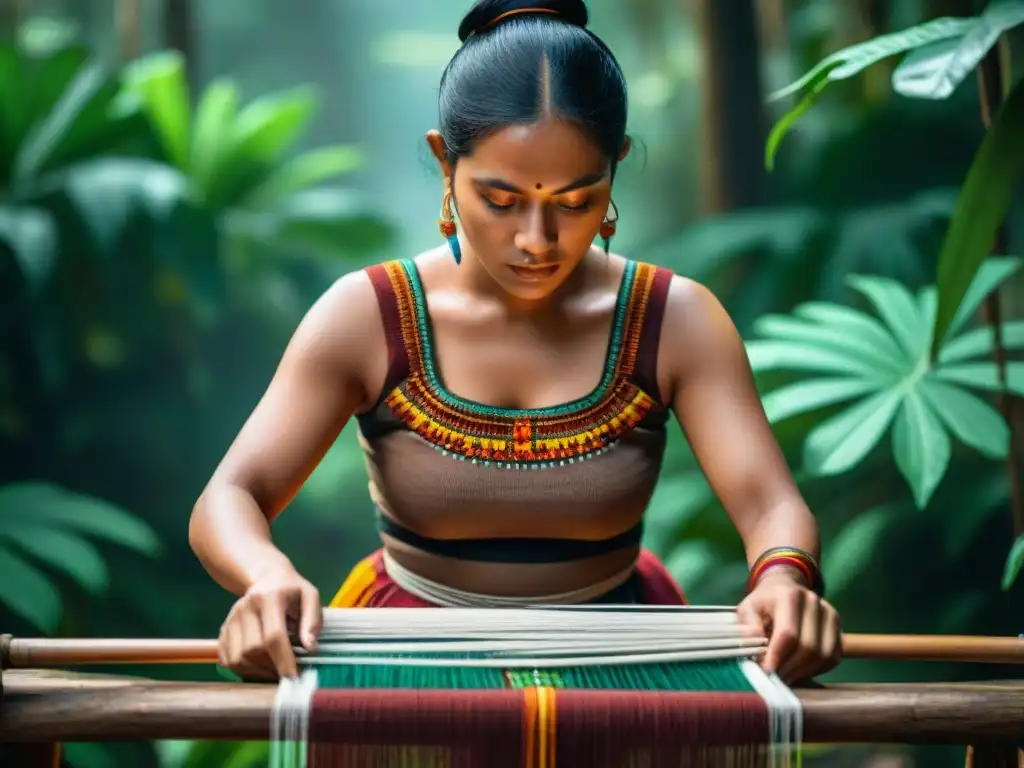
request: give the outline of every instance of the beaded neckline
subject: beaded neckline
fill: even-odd
[[[602,378],[589,395],[555,406],[538,409],[509,409],[472,402],[447,391],[440,379],[435,361],[424,291],[414,262],[408,260],[387,262],[378,269],[393,299],[388,311],[397,327],[406,358],[405,375],[384,398],[384,404],[396,419],[446,457],[509,469],[542,469],[592,459],[615,447],[620,437],[641,423],[658,404],[633,377],[656,269],[650,265],[628,261],[619,290]]]
[[[441,379],[436,362],[432,331],[424,290],[416,263],[411,260],[402,260],[400,264],[408,281],[412,296],[418,340],[422,347],[419,358],[425,382],[434,395],[444,403],[465,412],[497,418],[537,418],[563,415],[577,410],[591,408],[605,396],[610,386],[615,382],[617,367],[621,351],[626,314],[636,274],[636,262],[627,261],[618,291],[611,332],[606,349],[603,372],[600,380],[590,393],[574,400],[543,408],[525,409],[514,409],[488,405],[465,399],[448,390]]]

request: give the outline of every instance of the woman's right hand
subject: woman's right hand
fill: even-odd
[[[266,574],[252,584],[242,597],[238,599],[229,612],[221,628],[219,638],[219,663],[243,678],[267,680],[298,676],[297,665],[290,632],[296,630],[299,641],[305,650],[314,652],[322,623],[323,613],[317,589],[293,569],[286,568]]]

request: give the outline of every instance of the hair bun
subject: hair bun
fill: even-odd
[[[509,18],[526,15],[532,11],[558,19],[566,23],[586,28],[589,20],[588,12],[585,0],[476,0],[473,6],[464,17],[459,27],[458,33],[460,41],[464,43],[473,35],[491,28],[505,16]]]

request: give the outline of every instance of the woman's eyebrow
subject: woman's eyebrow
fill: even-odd
[[[605,177],[605,173],[592,173],[584,176],[559,189],[555,190],[553,194],[562,194],[595,184],[600,181]],[[514,185],[498,178],[489,177],[473,179],[475,182],[480,185],[522,195],[523,191]]]

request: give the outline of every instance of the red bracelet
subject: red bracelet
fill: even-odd
[[[808,588],[820,595],[824,593],[824,584],[818,564],[810,553],[793,547],[777,547],[768,550],[758,557],[751,567],[747,582],[747,592],[751,592],[768,569],[778,566],[788,566],[794,568],[804,576]]]

